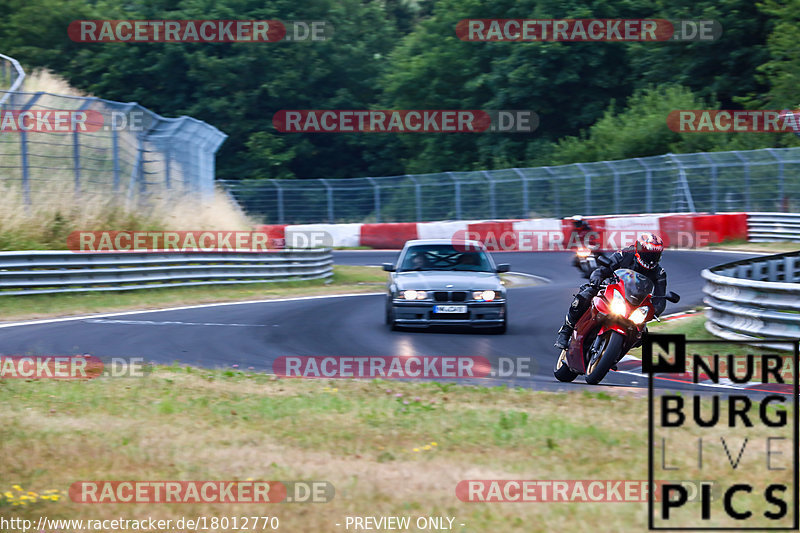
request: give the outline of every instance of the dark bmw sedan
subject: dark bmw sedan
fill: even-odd
[[[498,274],[509,270],[509,264],[495,264],[482,243],[475,241],[455,243],[450,239],[409,240],[401,251],[396,265],[388,263],[383,265],[384,270],[391,272],[387,286],[386,323],[394,329],[401,326],[427,327],[433,325],[453,325],[491,328],[498,333],[505,333],[507,324],[506,291]]]

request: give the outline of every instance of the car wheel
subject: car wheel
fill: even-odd
[[[507,310],[508,309],[504,310],[504,317],[503,321],[501,325],[493,329],[494,333],[499,334],[505,334],[507,330]]]
[[[387,305],[385,315],[385,323],[389,326],[392,331],[396,331],[397,327],[396,322],[394,318],[394,314],[391,305]]]

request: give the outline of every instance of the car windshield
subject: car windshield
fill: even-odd
[[[491,262],[485,252],[480,250],[458,250],[453,245],[443,244],[439,245],[426,245],[414,246],[408,249],[404,257],[401,267],[398,271],[429,271],[433,270],[452,271],[492,272]]]
[[[614,274],[624,283],[625,291],[625,298],[632,304],[638,306],[647,296],[653,292],[654,288],[653,282],[645,276],[639,273],[629,269],[617,269]]]

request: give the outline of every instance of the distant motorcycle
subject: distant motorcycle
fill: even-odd
[[[592,273],[598,266],[597,258],[601,256],[605,257],[596,247],[592,248],[582,248],[577,249],[575,257],[573,259],[573,265],[580,270],[584,278],[589,279]]]
[[[559,381],[571,382],[579,375],[584,375],[588,384],[598,384],[629,350],[640,343],[647,322],[655,318],[653,303],[654,284],[649,278],[631,269],[619,269],[614,272],[614,276],[592,301],[592,305],[576,324],[568,350],[562,351],[555,365],[554,374]],[[671,290],[664,298],[676,304],[681,298]],[[603,258],[598,261],[604,265],[608,265],[608,259]]]

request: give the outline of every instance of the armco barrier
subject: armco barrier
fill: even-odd
[[[748,240],[752,242],[768,242],[781,241],[800,242],[800,214],[794,213],[749,213],[747,216],[747,228]]]
[[[800,251],[782,254],[752,258],[703,270],[701,275],[707,282],[703,290],[705,295],[704,301],[708,306],[706,328],[715,335],[730,340],[745,340],[769,347],[769,343],[758,342],[765,338],[794,340],[800,338]]]
[[[332,276],[333,257],[330,249],[287,250],[258,253],[239,252],[225,253],[192,252],[172,253],[133,252],[117,253],[79,253],[59,251],[0,252],[0,295],[19,295],[95,291],[110,291],[183,286],[252,283],[320,279]]]
[[[480,240],[488,244],[497,243],[500,249],[506,250],[513,249],[514,234],[521,232],[537,232],[536,244],[546,249],[559,249],[559,243],[569,243],[574,223],[569,219],[543,218],[541,219],[462,221],[447,221],[411,223],[359,224],[265,225],[257,226],[257,230],[267,232],[271,238],[286,238],[286,246],[303,247],[308,240],[307,236],[317,233],[327,235],[325,246],[342,247],[366,246],[382,249],[400,249],[408,239],[452,239],[467,238]],[[747,215],[743,213],[728,213],[723,214],[630,215],[599,217],[590,217],[586,219],[607,249],[617,249],[624,244],[622,237],[631,240],[634,235],[644,232],[658,233],[669,247],[690,248],[732,239],[747,239]]]

